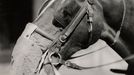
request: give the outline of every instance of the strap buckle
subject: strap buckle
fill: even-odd
[[[52,52],[49,56],[49,61],[52,65],[56,66],[61,63],[62,59],[61,55],[60,54],[56,52]]]
[[[59,38],[60,42],[63,43],[66,41],[67,37],[66,35],[61,35]]]

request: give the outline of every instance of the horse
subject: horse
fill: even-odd
[[[126,0],[128,1],[122,0],[49,0],[44,3],[44,4],[41,10],[37,19],[27,25],[24,31],[18,40],[12,54],[13,58],[12,59],[13,68],[12,73],[14,75],[35,75],[39,73],[50,75],[58,74],[56,69],[59,69],[61,65],[66,65],[73,68],[78,69],[82,69],[84,68],[74,64],[66,61],[70,59],[73,54],[82,49],[84,49],[97,42],[97,40],[101,39],[103,40],[112,48],[123,58],[127,58],[133,54],[133,25],[132,27],[133,21],[133,5],[134,1],[132,0]],[[125,73],[129,75],[132,75],[134,68],[134,63],[132,57],[131,59],[125,61],[130,65],[128,65],[128,69]],[[56,63],[52,60],[54,56],[55,59],[56,57]],[[129,37],[129,34],[131,34],[131,37]],[[68,35],[63,34],[66,34],[67,31]],[[64,35],[62,37],[59,35]],[[41,64],[45,63],[43,66]],[[37,69],[37,72],[34,71]],[[129,29],[132,28],[131,30]]]

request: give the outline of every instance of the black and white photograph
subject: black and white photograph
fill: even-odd
[[[134,0],[0,0],[0,75],[134,75]]]

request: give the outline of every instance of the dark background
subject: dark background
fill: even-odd
[[[8,60],[4,58],[8,57],[7,58],[11,56],[9,56],[11,53],[11,51],[16,41],[24,29],[26,24],[27,24],[27,23],[32,21],[33,11],[32,13],[33,9],[32,11],[33,4],[33,0],[0,0],[0,61],[4,61]],[[2,59],[3,58],[5,59]]]
[[[32,20],[32,0],[0,0],[0,42],[2,46],[0,47],[2,48],[6,48],[10,45],[9,44],[15,43],[17,39],[23,30],[27,22],[28,22]]]

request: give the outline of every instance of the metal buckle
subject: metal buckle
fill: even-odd
[[[66,40],[67,36],[65,35],[61,35],[59,38],[60,42],[64,43]]]
[[[61,63],[62,58],[60,54],[56,52],[52,52],[49,56],[49,60],[51,64],[55,66]]]

